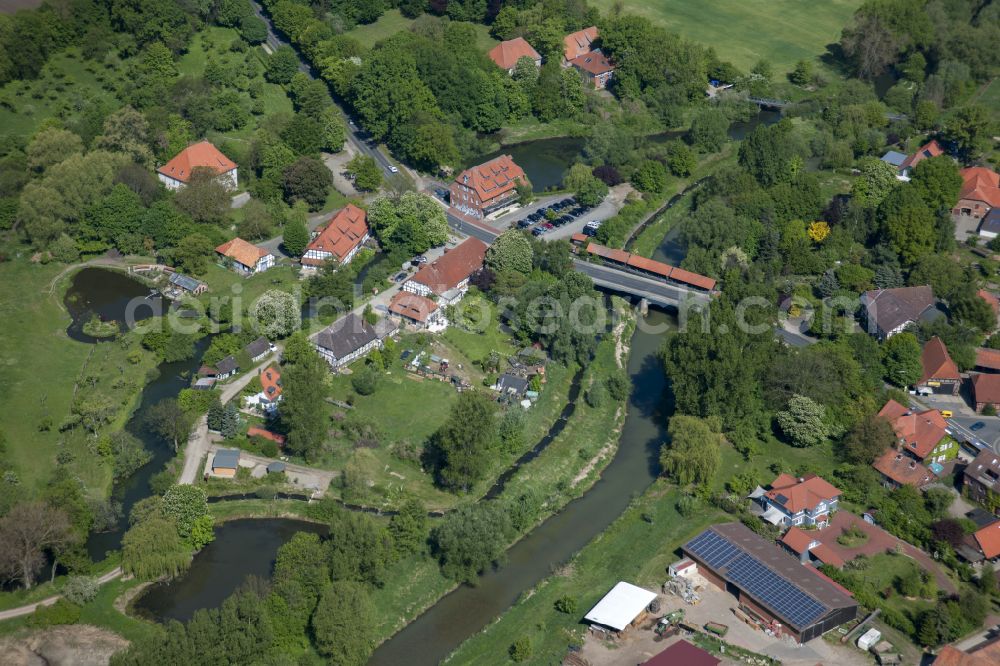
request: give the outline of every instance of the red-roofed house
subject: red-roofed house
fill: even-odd
[[[823,544],[820,539],[821,531],[817,530],[803,530],[792,526],[783,536],[780,541],[785,548],[799,557],[801,563],[806,564],[817,562],[841,568],[846,562],[827,545]]]
[[[447,251],[439,258],[422,266],[414,275],[403,284],[404,291],[426,297],[437,296],[439,305],[451,305],[458,302],[468,289],[469,278],[483,267],[487,245],[476,238],[469,238],[453,249]]]
[[[582,30],[572,33],[564,37],[563,66],[569,66],[572,60],[593,50],[592,44],[599,37],[599,32],[597,26],[592,26]]]
[[[926,467],[916,460],[893,448],[889,448],[871,465],[883,476],[883,485],[889,488],[897,488],[904,485],[911,485],[921,489],[935,481],[937,477]]]
[[[481,218],[512,204],[517,200],[517,185],[529,183],[523,170],[515,163],[510,155],[501,155],[489,161],[462,171],[450,186],[450,200],[451,206],[473,217]]]
[[[773,524],[787,526],[822,526],[829,522],[830,514],[836,510],[841,491],[817,475],[809,475],[799,478],[786,474],[781,474],[771,483],[770,490],[760,497],[766,512],[761,517]]]
[[[517,62],[522,58],[528,58],[533,61],[536,67],[540,67],[542,62],[541,55],[525,40],[521,37],[517,37],[511,40],[503,41],[488,52],[488,56],[502,69],[513,75]]]
[[[265,271],[269,268],[274,266],[275,258],[270,252],[237,237],[215,248],[216,253],[223,257],[236,272],[246,276]]]
[[[434,301],[424,296],[405,291],[399,291],[392,298],[388,307],[389,312],[415,327],[421,329],[428,328],[434,331],[442,330],[447,326],[447,322],[442,311]]]
[[[974,538],[986,560],[997,560],[1000,556],[1000,521],[997,521],[973,533]]]
[[[889,400],[878,414],[892,425],[897,438],[897,446],[899,450],[920,463],[942,463],[957,456],[958,445],[948,434],[946,421],[938,410],[931,409],[920,412],[915,412],[893,400]]]
[[[366,212],[353,204],[348,204],[335,215],[310,241],[301,262],[305,267],[317,267],[332,259],[340,265],[347,265],[370,236],[369,229],[366,220]]]
[[[199,168],[210,169],[216,173],[220,182],[228,189],[235,189],[238,185],[238,166],[223,154],[211,143],[207,141],[202,141],[186,148],[164,165],[157,170],[159,179],[168,189],[175,190],[179,189],[189,182],[194,169]]]
[[[987,405],[991,405],[996,409],[1000,410],[1000,374],[984,374],[976,373],[971,376],[973,391],[973,398],[976,405],[976,411],[981,412]]]
[[[899,167],[899,171],[900,179],[907,180],[912,176],[912,172],[916,165],[924,160],[944,154],[944,150],[936,140],[932,140],[921,147],[913,154],[907,157]]]
[[[277,409],[277,405],[280,401],[282,397],[282,389],[281,374],[277,365],[271,365],[260,372],[259,377],[262,389],[259,393],[245,398],[245,404],[248,406],[258,406],[263,411],[267,413],[272,413]]]
[[[671,645],[655,656],[643,663],[642,666],[717,666],[722,663],[720,659],[708,652],[684,640],[680,640]]]
[[[571,66],[578,70],[585,81],[595,89],[605,89],[614,72],[614,66],[599,48],[579,56],[570,61]]]
[[[949,394],[954,395],[958,394],[961,383],[961,377],[957,366],[951,358],[945,345],[939,337],[935,336],[924,345],[921,358],[923,370],[923,374],[920,380],[916,385],[918,392],[924,393]]]
[[[975,369],[980,372],[995,373],[1000,372],[1000,350],[985,348],[976,348],[976,354]]]
[[[959,194],[959,199],[952,211],[953,215],[971,217],[975,219],[982,219],[993,207],[1000,207],[1000,175],[985,167],[971,167],[964,169],[960,172],[963,179],[963,184]]]
[[[995,637],[974,647],[962,650],[950,645],[946,645],[940,650],[931,666],[996,666],[1000,661],[1000,637]]]

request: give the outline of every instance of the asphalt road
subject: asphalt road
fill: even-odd
[[[975,417],[957,416],[947,419],[949,427],[953,430],[953,434],[959,439],[963,439],[979,448],[991,448],[999,453],[1000,433],[1000,418],[994,417]],[[977,423],[983,423],[982,427],[976,430],[970,428]]]
[[[678,304],[690,297],[703,302],[707,302],[709,298],[708,294],[669,284],[653,279],[630,273],[600,264],[590,263],[580,260],[574,260],[574,266],[576,270],[589,276],[597,283],[609,284],[613,288],[619,288],[638,295],[646,295],[650,299],[670,305]]]
[[[390,167],[394,166],[388,157],[370,143],[371,139],[368,135],[355,125],[350,124],[351,119],[340,106],[335,104],[345,123],[347,139],[357,148],[359,152],[375,159],[386,174],[391,173]],[[275,29],[271,20],[257,1],[251,0],[254,14],[265,23],[268,32],[266,43],[273,50],[285,45],[292,46]],[[299,70],[312,78],[316,78],[315,72],[309,64],[304,60],[299,52],[295,50],[297,56],[299,60]]]

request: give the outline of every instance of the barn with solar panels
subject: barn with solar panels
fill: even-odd
[[[790,635],[802,644],[856,617],[858,605],[847,590],[808,565],[804,565],[772,543],[759,536],[740,523],[728,523],[710,527],[682,547],[683,554],[697,563],[700,574],[717,586],[737,597],[741,608],[761,621],[762,625],[780,635]]]

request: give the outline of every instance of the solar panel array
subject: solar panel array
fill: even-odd
[[[726,577],[764,604],[794,627],[805,628],[823,616],[828,609],[817,601],[748,554],[742,554],[728,565]]]
[[[789,624],[800,629],[811,625],[827,612],[828,608],[719,534],[711,530],[705,530],[686,545],[686,550],[710,567],[716,570],[724,569],[724,577],[744,590],[770,609]]]
[[[742,552],[739,548],[712,530],[706,530],[689,542],[685,548],[709,566],[715,569],[721,568]]]

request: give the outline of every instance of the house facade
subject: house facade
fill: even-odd
[[[235,190],[238,186],[238,168],[236,164],[222,153],[211,142],[203,141],[187,147],[163,166],[157,169],[158,178],[169,190],[177,190],[188,184],[194,170],[198,168],[204,168],[212,171],[216,174],[219,181],[227,190]]]
[[[924,160],[939,156],[944,154],[944,150],[936,140],[932,140],[921,147],[911,155],[907,156],[898,167],[898,179],[905,181],[909,181],[917,164]]]
[[[274,414],[282,397],[282,386],[280,369],[275,365],[271,365],[259,372],[259,378],[262,388],[260,392],[245,399],[245,405],[258,407],[267,414]]]
[[[523,170],[515,163],[510,155],[501,155],[489,161],[461,172],[452,183],[450,187],[450,202],[452,207],[467,215],[477,218],[483,218],[515,203],[518,197],[517,188],[519,184],[527,184],[528,180]]]
[[[425,296],[415,293],[401,290],[394,295],[390,302],[388,309],[391,314],[397,317],[403,322],[419,330],[425,329],[437,332],[445,329],[448,323],[443,311],[436,302]]]
[[[342,209],[320,230],[315,234],[308,245],[301,261],[302,265],[307,268],[319,267],[331,259],[342,265],[348,264],[371,236],[367,223],[366,212],[353,204],[349,204]]]
[[[470,237],[455,248],[447,251],[439,258],[422,266],[414,275],[403,284],[403,291],[429,298],[436,298],[438,307],[458,303],[467,291],[470,278],[482,268],[487,247],[485,243],[475,238]]]
[[[518,61],[522,58],[529,58],[537,68],[542,65],[542,56],[522,37],[517,37],[511,40],[502,41],[488,52],[488,57],[511,76],[514,72]]]
[[[234,357],[230,355],[219,361],[215,366],[217,380],[221,380],[226,379],[235,375],[239,372],[239,368],[238,363]]]
[[[363,356],[373,349],[381,349],[385,339],[397,331],[394,326],[386,326],[384,320],[375,325],[370,324],[362,317],[352,313],[332,324],[317,335],[313,342],[315,348],[320,355],[334,369],[344,366]]]
[[[990,449],[983,449],[973,461],[966,466],[963,475],[963,489],[970,499],[995,511],[1000,508],[1000,455]]]
[[[226,261],[231,269],[242,275],[247,276],[265,271],[274,266],[275,256],[269,252],[238,237],[215,248],[216,253]]]
[[[580,56],[593,51],[593,43],[599,36],[599,29],[595,26],[591,26],[565,36],[563,40],[564,44],[562,65],[567,68],[573,60]]]
[[[970,167],[960,171],[963,182],[956,205],[952,209],[953,217],[970,217],[976,220],[982,220],[993,208],[1000,207],[1000,175],[985,167]]]
[[[613,75],[614,67],[608,58],[598,48],[588,53],[579,56],[570,61],[570,65],[577,70],[588,85],[598,90],[606,88]]]
[[[951,358],[946,346],[940,338],[935,336],[924,345],[921,358],[922,362],[923,374],[920,380],[915,386],[919,393],[958,395],[961,384],[962,378],[957,366]]]
[[[274,350],[272,345],[266,337],[260,336],[245,347],[244,350],[251,362],[256,362],[262,359]]]
[[[889,400],[879,412],[879,416],[889,422],[893,429],[896,437],[895,445],[899,452],[921,464],[942,464],[956,457],[959,445],[949,434],[948,425],[940,411],[931,409],[918,412],[910,409],[893,400]]]
[[[871,290],[863,293],[860,298],[866,321],[868,333],[882,340],[903,331],[908,326],[922,320],[933,310],[936,302],[930,285],[900,288]]]
[[[841,491],[820,477],[813,475],[797,478],[787,474],[780,474],[772,483],[769,490],[759,497],[765,511],[762,517],[773,524],[789,527],[794,526],[814,526],[821,527],[829,522],[831,514],[837,510]]]
[[[973,398],[977,412],[982,412],[987,406],[991,406],[1000,413],[1000,374],[984,373],[976,373],[971,375],[973,394]]]

